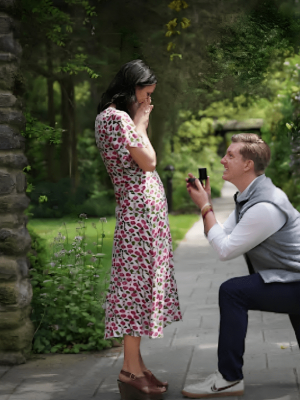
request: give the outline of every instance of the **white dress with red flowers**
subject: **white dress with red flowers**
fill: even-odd
[[[137,133],[133,122],[126,112],[109,107],[97,116],[95,124],[95,134],[97,146],[113,183],[117,205],[116,210],[116,220],[110,285],[106,301],[106,313],[105,338],[120,337],[126,334],[133,336],[147,336],[153,338],[163,337],[163,328],[171,322],[181,320],[177,289],[174,273],[172,243],[168,220],[166,197],[162,183],[156,171],[152,172],[143,172],[135,162],[126,147],[145,147],[143,140]]]

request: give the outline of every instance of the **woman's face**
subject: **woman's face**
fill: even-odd
[[[144,102],[145,100],[150,98],[150,104],[151,102],[151,96],[154,91],[156,87],[156,84],[152,84],[154,85],[144,86],[136,86],[135,90],[135,94],[137,99],[137,102],[140,103]]]

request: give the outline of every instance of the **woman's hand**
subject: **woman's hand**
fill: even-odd
[[[135,125],[138,132],[145,133],[149,123],[149,117],[152,110],[154,106],[152,105],[151,104],[151,98],[147,98],[143,103],[138,104],[137,108],[135,105],[135,107],[133,121]]]
[[[205,186],[204,186],[200,183],[199,179],[195,179],[195,183],[191,184],[187,182],[187,189],[193,201],[200,209],[207,203],[211,203],[211,194],[210,181],[208,176]],[[190,173],[188,174],[190,178],[196,178]],[[188,181],[188,178],[185,180]]]

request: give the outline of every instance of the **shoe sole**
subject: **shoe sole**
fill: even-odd
[[[121,397],[121,400],[162,400],[164,392],[160,394],[150,394],[144,393],[138,389],[126,384],[123,382],[119,380],[117,380],[120,393]]]
[[[181,392],[185,397],[197,399],[202,398],[224,397],[233,396],[240,396],[244,395],[244,390],[237,391],[233,392],[220,392],[208,394],[200,394],[187,392],[183,390]]]

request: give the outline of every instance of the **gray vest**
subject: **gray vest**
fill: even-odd
[[[246,261],[250,262],[253,268],[254,272],[258,272],[266,283],[273,282],[291,282],[300,280],[300,214],[290,203],[285,193],[274,185],[271,180],[264,175],[257,178],[250,187],[245,196],[242,194],[236,198],[236,211],[237,223],[240,221],[246,211],[254,205],[260,202],[267,202],[273,204],[281,210],[286,215],[286,222],[280,230],[276,232],[264,241],[249,251],[245,255]]]

